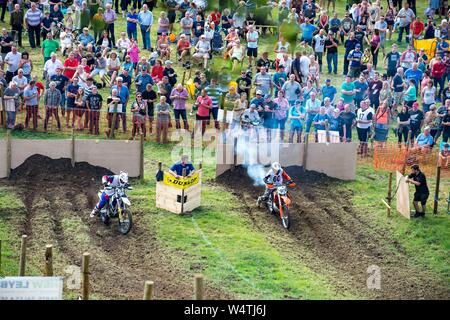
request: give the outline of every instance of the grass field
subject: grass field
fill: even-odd
[[[145,145],[145,182],[133,181],[135,188],[130,195],[133,202],[133,209],[144,214],[139,217],[145,225],[145,231],[156,238],[163,251],[184,274],[190,276],[199,271],[206,275],[208,284],[217,287],[238,298],[285,299],[364,299],[372,296],[370,291],[343,289],[335,274],[317,271],[308,264],[315,252],[309,252],[303,247],[292,249],[292,240],[289,233],[280,231],[274,221],[264,229],[256,228],[242,206],[242,199],[214,181],[215,167],[205,161],[204,172],[205,183],[202,192],[202,207],[191,216],[180,217],[155,208],[155,178],[158,161],[162,161],[166,165],[170,163],[173,144],[162,145],[147,141]],[[408,221],[395,213],[389,219],[380,199],[387,197],[387,172],[374,171],[369,161],[358,161],[357,180],[350,182],[339,182],[335,187],[353,190],[352,201],[363,219],[372,227],[371,231],[398,243],[405,251],[410,265],[418,270],[430,273],[445,285],[450,285],[450,271],[448,256],[450,248],[450,219],[446,212],[446,203],[442,199],[450,187],[450,181],[441,181],[441,198],[438,216],[428,215],[427,219]],[[16,275],[18,270],[18,258],[21,230],[16,229],[17,221],[24,218],[25,206],[14,189],[0,181],[0,238],[2,242],[2,275]],[[74,218],[63,225],[72,236],[77,236],[80,254],[89,244],[90,238],[84,234],[82,221]],[[26,274],[39,275],[43,273],[43,256],[41,252],[28,252],[31,256]],[[61,133],[24,132],[14,133],[15,138],[34,139],[57,139],[67,137]],[[273,56],[274,36],[261,37],[261,49],[267,49]],[[31,53],[35,66],[35,71],[41,73],[43,60],[36,51]],[[337,0],[337,12],[342,16],[344,8],[344,1]],[[330,75],[334,85],[338,87],[343,77]],[[116,25],[116,31],[125,30],[125,23],[121,19]],[[76,292],[67,291],[66,298],[76,298]],[[434,189],[434,179],[430,178],[429,183],[433,195]],[[423,12],[424,4],[418,2],[418,12]],[[342,72],[342,57],[341,53],[338,72]],[[156,28],[152,29],[152,42],[156,35]],[[159,14],[161,7],[154,11],[155,18]],[[88,135],[79,135],[78,138],[92,138]],[[108,95],[107,89],[102,89],[102,95]],[[397,253],[397,246],[392,246],[391,250]],[[105,298],[99,294],[93,298]],[[5,133],[0,128],[0,137]],[[56,270],[64,269],[62,265]],[[414,278],[420,275],[410,275]]]

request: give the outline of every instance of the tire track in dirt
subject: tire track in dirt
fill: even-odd
[[[117,220],[112,220],[111,226],[106,226],[97,218],[92,220],[88,215],[97,201],[97,193],[102,175],[111,173],[107,170],[81,163],[72,168],[69,159],[52,160],[43,156],[35,155],[13,171],[11,179],[7,184],[13,187],[21,197],[25,205],[27,213],[26,219],[18,227],[29,235],[29,252],[33,252],[30,263],[40,266],[43,262],[38,251],[42,251],[44,244],[53,243],[57,252],[54,257],[55,274],[64,275],[64,269],[69,265],[81,265],[82,252],[91,252],[90,275],[93,297],[109,299],[142,299],[145,280],[155,281],[154,299],[193,299],[193,278],[187,273],[181,271],[166,252],[150,229],[151,221],[144,212],[133,212],[134,224],[130,233],[124,237],[117,231]],[[205,296],[212,299],[230,298],[229,295],[207,284]]]
[[[278,217],[272,216],[256,206],[256,198],[264,189],[255,187],[243,168],[233,172],[228,172],[218,178],[218,182],[234,192],[244,203],[245,210],[256,229],[265,233],[271,243],[291,255],[296,256],[317,273],[327,275],[331,283],[337,288],[357,295],[361,297],[383,299],[410,299],[427,298],[444,299],[450,297],[450,291],[442,280],[437,278],[427,270],[420,269],[412,264],[413,257],[408,256],[398,242],[388,238],[388,234],[379,227],[374,229],[371,223],[352,206],[352,191],[340,186],[339,181],[314,172],[303,173],[299,168],[286,168],[290,175],[299,182],[299,188],[293,192],[294,204],[291,211],[292,226],[289,232],[283,229]],[[372,265],[378,265],[381,269],[382,274],[381,290],[368,290],[366,282],[368,277],[367,268]]]

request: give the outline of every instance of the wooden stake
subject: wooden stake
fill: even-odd
[[[86,252],[84,254],[83,252],[82,263],[82,300],[89,300],[89,269],[90,253]]]
[[[436,183],[435,194],[434,203],[433,214],[437,215],[438,211],[439,191],[440,185],[441,166],[439,165],[438,164],[436,171]]]
[[[11,147],[11,133],[9,129],[8,129],[6,133],[6,174],[9,179],[11,172],[11,156],[12,152]]]
[[[75,165],[75,139],[74,128],[72,128],[71,137],[71,164],[73,168]]]
[[[194,284],[195,296],[195,300],[203,300],[204,298],[204,276],[201,274],[195,274],[194,277]]]
[[[306,171],[307,161],[307,155],[309,140],[309,135],[307,132],[305,135],[304,151],[303,156],[303,161],[302,166],[303,164],[303,169],[304,173]]]
[[[388,212],[388,216],[390,216],[391,206],[383,199],[381,199],[382,203],[386,206]]]
[[[392,196],[392,185],[393,173],[391,172],[389,173],[388,188],[388,194],[387,199],[389,207],[391,206]],[[390,210],[388,207],[387,214],[389,217],[390,215]]]
[[[2,255],[2,241],[0,238],[0,273],[1,275],[2,266],[1,262],[3,261],[1,261]]]
[[[109,138],[111,139],[115,139],[115,129],[117,118],[117,107],[118,102],[114,103],[114,107],[112,121],[111,127],[110,134]]]
[[[22,235],[21,244],[21,251],[19,267],[19,276],[25,276],[26,264],[26,251],[27,235]]]
[[[162,162],[158,162],[158,170],[161,171],[162,169]]]
[[[182,189],[181,192],[181,214],[184,214],[184,204],[185,200],[184,202],[185,194],[185,189]],[[182,171],[182,175],[183,179],[185,179],[187,174],[186,173],[186,168],[183,168]]]
[[[202,161],[200,161],[199,164],[199,170],[202,170]]]
[[[49,276],[49,277],[53,276],[53,257],[52,250],[53,246],[51,245],[46,245],[45,256],[45,276]]]
[[[144,138],[143,133],[140,133],[140,181],[143,182],[144,182]]]
[[[145,282],[144,293],[143,300],[152,300],[153,296],[153,292],[154,282],[152,281],[147,281]]]

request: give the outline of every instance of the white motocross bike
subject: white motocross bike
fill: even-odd
[[[132,224],[132,214],[130,209],[131,203],[125,191],[134,189],[128,185],[124,186],[110,187],[105,187],[105,190],[114,190],[114,194],[110,197],[108,202],[101,210],[99,215],[103,223],[107,225],[111,223],[111,218],[118,218],[118,229],[121,234],[125,235],[131,230]],[[100,199],[104,190],[98,192],[98,196]]]

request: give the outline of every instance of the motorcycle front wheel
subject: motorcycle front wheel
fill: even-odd
[[[119,214],[118,221],[118,228],[120,233],[124,235],[128,234],[132,227],[132,215],[131,211],[127,208],[122,210],[122,219],[121,219]]]
[[[287,205],[283,204],[283,212],[281,216],[281,221],[284,228],[288,230],[290,227],[290,222],[289,207],[288,209]]]

